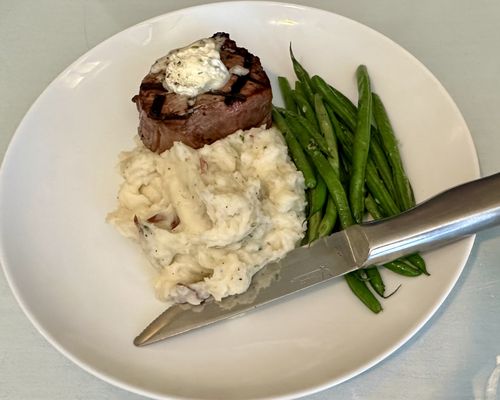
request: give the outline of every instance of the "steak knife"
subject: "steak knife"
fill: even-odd
[[[418,251],[424,251],[441,246],[495,225],[500,224],[500,173],[460,185],[446,191],[395,217],[352,226],[342,231],[291,251],[281,260],[268,264],[255,275],[249,288],[244,294],[226,297],[221,302],[207,301],[199,305],[180,304],[170,307],[151,323],[134,340],[135,346],[143,346],[250,311],[255,308],[358,269],[381,264]]]

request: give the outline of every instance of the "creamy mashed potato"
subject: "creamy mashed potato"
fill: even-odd
[[[159,155],[148,150],[138,141],[136,148],[120,155],[120,170],[124,180],[118,194],[118,209],[108,215],[107,220],[116,226],[122,234],[139,242],[149,260],[158,272],[155,287],[158,298],[170,302],[186,302],[198,304],[212,295],[216,300],[246,291],[253,275],[267,263],[278,259],[294,248],[303,236],[305,228],[305,198],[303,177],[288,156],[286,144],[280,132],[274,128],[268,129],[254,128],[246,132],[239,131],[197,151],[177,141],[171,149]]]

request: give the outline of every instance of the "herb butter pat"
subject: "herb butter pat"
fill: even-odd
[[[159,155],[151,152],[139,142],[135,150],[121,154],[120,170],[124,180],[118,194],[119,208],[108,216],[108,221],[112,223],[126,236],[138,241],[157,273],[154,285],[159,298],[170,303],[189,303],[198,304],[209,297],[219,300],[227,296],[246,292],[251,282],[252,276],[266,264],[284,256],[298,244],[305,231],[305,197],[303,176],[289,158],[286,145],[280,132],[276,129],[254,128],[248,131],[238,131],[212,144],[196,150],[178,142],[170,149]]]
[[[171,51],[165,56],[156,61],[151,68],[151,73],[161,73],[165,75],[162,83],[165,89],[178,94],[193,97],[209,91],[221,89],[228,81],[231,74],[221,60],[220,55],[221,40],[216,38],[205,38],[197,41],[185,47],[177,49]]]

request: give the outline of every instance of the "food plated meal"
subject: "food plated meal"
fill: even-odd
[[[132,98],[153,62],[171,50],[223,29],[240,44],[259,56],[271,82],[276,106],[283,107],[276,76],[285,75],[293,87],[295,78],[287,50],[291,41],[297,58],[311,75],[317,74],[356,102],[356,65],[366,63],[373,81],[373,87],[385,102],[399,140],[403,158],[419,201],[463,181],[476,178],[475,155],[469,133],[456,106],[436,79],[414,58],[390,40],[354,21],[320,10],[257,1],[250,6],[235,2],[179,11],[133,27],[98,46],[67,69],[47,90],[20,127],[4,164],[4,196],[9,195],[5,216],[4,259],[10,279],[30,317],[52,343],[89,371],[114,384],[156,398],[226,398],[236,394],[241,398],[297,397],[338,383],[373,365],[399,347],[429,318],[446,296],[461,271],[470,248],[470,240],[425,256],[432,278],[413,279],[398,276],[385,269],[380,270],[389,294],[402,283],[398,294],[383,302],[384,312],[374,315],[355,299],[343,279],[238,318],[141,350],[134,348],[132,338],[166,307],[163,302],[156,301],[147,272],[150,267],[136,245],[121,237],[103,218],[106,212],[115,209],[115,195],[121,179],[115,168],[118,152],[136,147],[132,141],[139,122]],[[30,247],[30,252],[20,252],[10,245],[15,239]],[[288,372],[281,380],[277,379],[276,370]],[[298,24],[279,25],[281,18]],[[44,212],[26,213],[42,207]],[[78,151],[67,152],[78,143]]]
[[[301,243],[307,245],[319,238],[364,220],[367,213],[373,220],[395,215],[416,205],[413,190],[406,175],[395,135],[381,98],[373,92],[367,67],[361,64],[356,71],[359,95],[358,107],[347,97],[318,76],[311,77],[295,57],[290,43],[290,57],[297,80],[292,88],[286,77],[278,77],[286,108],[273,107],[271,85],[258,57],[236,44],[227,33],[220,32],[181,48],[175,49],[154,62],[133,99],[139,112],[139,138],[136,149],[121,154],[120,171],[124,181],[119,191],[119,207],[106,218],[117,227],[123,235],[137,241],[158,274],[154,284],[157,297],[171,304],[182,303],[199,304],[211,297],[218,301],[227,296],[244,293],[249,287],[253,276],[268,263],[280,259]],[[385,285],[377,267],[346,274],[345,278],[352,292],[375,314],[383,309],[377,296],[386,299]],[[423,259],[418,253],[384,264],[385,268],[408,277],[429,275]]]

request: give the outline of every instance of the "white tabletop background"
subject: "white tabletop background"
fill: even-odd
[[[464,272],[450,296],[437,313],[413,339],[384,361],[361,375],[334,388],[309,396],[306,400],[347,399],[469,399],[500,400],[500,388],[488,387],[488,380],[493,381],[493,372],[500,359],[500,227],[479,234]],[[431,70],[452,96],[465,117],[476,145],[483,176],[500,170],[500,0],[376,0],[317,0],[296,2],[332,11],[363,23],[383,33],[411,52]],[[0,157],[4,153],[17,126],[30,106],[42,91],[61,71],[78,57],[108,37],[145,19],[180,8],[205,3],[209,1],[136,0],[0,0]],[[0,273],[0,400],[41,399],[139,400],[144,398],[109,385],[82,370],[59,353],[38,333],[21,311],[4,278]]]

